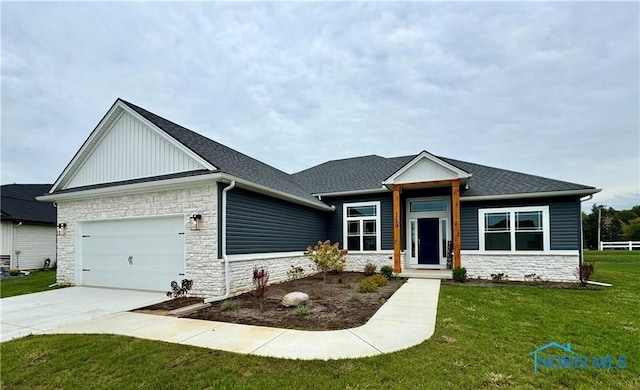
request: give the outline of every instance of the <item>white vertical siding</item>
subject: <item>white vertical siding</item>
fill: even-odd
[[[9,256],[13,260],[14,257],[13,252],[13,232],[14,230],[12,222],[1,222],[0,241],[0,255],[5,256]]]
[[[131,115],[125,112],[118,118],[93,150],[88,158],[64,188],[70,188],[88,185],[141,178],[175,173],[193,170],[202,169],[202,165],[183,152],[166,139]]]
[[[14,251],[20,251],[20,255],[12,255],[12,267],[16,267],[22,270],[43,268],[43,264],[44,258],[50,258],[53,265],[56,257],[56,228],[51,226],[46,226],[28,225],[24,224],[14,229],[15,238],[14,243]]]
[[[457,179],[458,175],[454,172],[439,165],[425,158],[424,158],[413,166],[397,178],[394,182],[395,184],[402,183],[429,181],[453,179]]]

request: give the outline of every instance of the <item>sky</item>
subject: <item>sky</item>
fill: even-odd
[[[274,2],[231,3],[67,2],[1,2],[1,183],[53,183],[118,96],[290,174],[330,160],[374,154],[390,157],[416,154],[423,150],[441,156],[593,186],[604,190],[582,206],[587,210],[594,202],[622,210],[640,203],[640,6],[638,2],[411,2],[290,3]]]

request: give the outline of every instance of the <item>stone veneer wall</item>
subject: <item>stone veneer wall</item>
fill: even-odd
[[[379,273],[380,268],[385,265],[393,266],[393,254],[367,253],[348,253],[345,271],[359,272],[363,272],[364,268],[367,263],[371,263],[377,266],[377,270]]]
[[[556,255],[552,253],[540,255],[526,254],[482,254],[476,253],[472,254],[462,253],[461,258],[461,265],[467,269],[467,273],[469,278],[491,279],[491,274],[502,273],[506,274],[509,280],[525,280],[524,275],[535,274],[544,281],[567,282],[579,282],[578,271],[579,258],[578,254],[572,255]]]
[[[193,294],[201,296],[206,296],[218,290],[220,285],[218,278],[224,270],[217,258],[217,193],[215,183],[207,186],[125,195],[110,196],[72,201],[58,201],[57,206],[57,222],[67,224],[65,236],[58,236],[57,263],[57,283],[76,284],[75,275],[75,264],[76,222],[86,221],[151,216],[185,215],[185,265],[186,277],[194,279]],[[202,215],[201,229],[197,231],[190,231],[188,217],[196,213]]]

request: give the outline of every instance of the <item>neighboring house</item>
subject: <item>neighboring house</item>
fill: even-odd
[[[535,274],[546,280],[575,281],[581,254],[580,199],[600,191],[595,188],[436,156],[424,151],[415,155],[392,158],[369,156],[330,161],[295,174],[288,174],[191,131],[118,98],[44,197],[38,199],[57,202],[59,224],[67,224],[58,241],[58,282],[85,285],[167,290],[171,281],[186,277],[194,280],[194,293],[204,297],[246,291],[252,287],[251,272],[254,266],[268,268],[272,283],[284,280],[291,264],[310,270],[310,261],[302,255],[305,248],[327,238],[349,249],[347,268],[360,271],[367,262],[393,265],[396,272],[448,277],[451,267],[466,266],[470,277],[489,278],[492,273],[506,273],[510,279],[523,279],[526,274]]]
[[[0,186],[1,204],[1,214],[0,253],[3,268],[18,268],[22,270],[41,269],[44,265],[44,259],[49,258],[51,266],[55,263],[56,253],[56,210],[52,203],[35,200],[37,196],[45,194],[50,190],[52,184],[9,184]]]

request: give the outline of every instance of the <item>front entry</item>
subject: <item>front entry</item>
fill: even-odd
[[[440,263],[440,255],[439,222],[439,218],[420,218],[418,221],[418,264],[425,264],[434,265]]]
[[[424,198],[408,198],[406,206],[406,250],[405,255],[407,268],[422,269],[446,269],[447,263],[447,251],[448,243],[451,239],[450,222],[450,197],[426,197]]]

